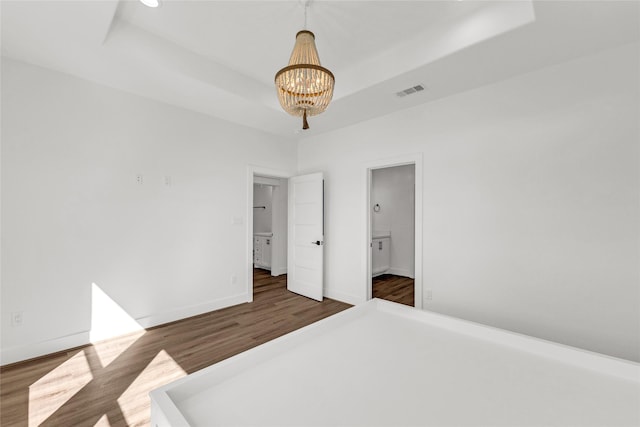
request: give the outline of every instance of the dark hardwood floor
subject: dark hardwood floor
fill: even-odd
[[[388,274],[383,274],[372,279],[372,293],[374,298],[379,298],[392,301],[411,306],[414,306],[414,279]]]
[[[286,276],[272,277],[266,270],[254,270],[254,301],[190,318],[76,349],[0,368],[0,426],[147,426],[150,422],[149,391],[181,377],[350,307],[346,304],[329,299],[319,302],[288,292],[285,284]]]

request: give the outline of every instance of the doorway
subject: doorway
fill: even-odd
[[[247,228],[247,302],[253,301],[256,292],[273,291],[276,287],[286,289],[287,279],[287,239],[288,225],[287,221],[288,187],[288,178],[292,175],[287,172],[249,166],[247,176],[247,193],[248,197]]]
[[[367,178],[367,279],[366,283],[367,299],[380,298],[416,307],[422,309],[422,233],[421,229],[422,207],[421,189],[422,163],[422,155],[413,155],[401,158],[378,161],[369,165],[366,170]]]

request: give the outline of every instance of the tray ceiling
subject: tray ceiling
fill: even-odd
[[[334,100],[325,114],[312,118],[310,131],[299,133],[299,121],[280,109],[272,82],[276,71],[287,64],[296,34],[304,25],[304,10],[301,1],[165,1],[155,10],[135,1],[2,1],[2,55],[77,76],[98,83],[272,133],[295,138],[339,128],[610,47],[639,40],[639,2],[557,1],[313,1],[309,9],[307,28],[315,33],[321,62],[337,76]],[[426,90],[408,97],[398,98],[396,92],[422,83]]]

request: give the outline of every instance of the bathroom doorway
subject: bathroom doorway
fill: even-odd
[[[421,157],[414,156],[409,158],[377,162],[378,163],[367,168],[367,230],[368,242],[367,297],[384,299],[416,307],[422,308],[422,275],[421,254],[422,250],[421,217]]]

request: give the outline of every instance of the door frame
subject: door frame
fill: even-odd
[[[367,301],[372,299],[372,256],[371,252],[372,232],[371,191],[373,170],[413,164],[415,168],[414,185],[414,231],[415,235],[414,244],[414,306],[419,309],[423,308],[423,237],[423,202],[422,197],[423,191],[422,187],[423,181],[423,153],[415,153],[372,161],[365,164],[363,173],[365,190],[365,232],[366,240],[363,245],[365,251],[366,265],[365,296]]]
[[[287,179],[295,175],[294,172],[269,168],[253,165],[247,165],[247,177],[246,181],[247,185],[246,216],[247,220],[246,227],[245,251],[246,257],[246,270],[247,274],[246,287],[246,302],[252,302],[253,300],[253,239],[253,201],[254,195],[253,188],[255,175],[274,178],[282,178]]]

